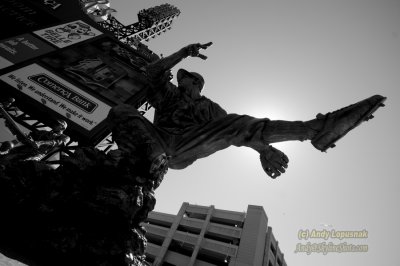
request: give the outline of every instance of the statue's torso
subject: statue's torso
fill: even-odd
[[[171,84],[165,92],[162,97],[158,98],[152,105],[155,106],[156,110],[154,121],[154,125],[163,128],[172,133],[179,133],[193,128],[194,127],[204,124],[213,119],[226,115],[226,112],[217,104],[206,97],[202,96],[198,99],[192,99],[180,92],[178,88]]]

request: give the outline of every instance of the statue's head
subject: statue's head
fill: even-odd
[[[177,73],[177,77],[178,85],[184,77],[188,77],[192,79],[193,79],[194,84],[197,84],[200,92],[201,92],[204,86],[204,78],[199,74],[195,72],[189,72],[183,69],[179,69]]]
[[[13,148],[14,146],[13,142],[9,141],[7,141],[3,142],[0,146],[0,152],[4,152],[9,150]]]
[[[67,127],[67,123],[66,121],[61,119],[57,119],[52,127],[53,130],[56,131],[64,131]]]

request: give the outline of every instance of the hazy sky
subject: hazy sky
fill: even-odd
[[[400,145],[399,133],[400,95],[398,89],[400,82],[400,0],[338,0],[334,1],[316,0],[262,0],[252,1],[224,0],[182,1],[168,0],[181,10],[181,14],[174,22],[172,29],[146,44],[155,52],[168,55],[188,44],[213,41],[214,45],[204,52],[210,59],[204,61],[197,58],[188,58],[178,66],[201,73],[205,79],[204,95],[218,103],[229,112],[283,120],[310,120],[317,114],[335,110],[376,94],[388,97],[385,108],[378,110],[374,119],[361,125],[337,143],[337,147],[323,154],[307,142],[287,142],[273,145],[289,155],[290,162],[287,172],[276,180],[269,178],[262,169],[257,152],[247,148],[232,147],[201,160],[184,170],[170,170],[156,193],[157,203],[155,211],[176,214],[183,201],[200,205],[213,205],[219,209],[245,211],[248,204],[263,206],[288,265],[329,266],[351,266],[400,265],[398,247],[400,216],[399,209],[400,197],[397,191],[400,187],[397,171]],[[368,245],[368,253],[315,254],[295,253],[296,244],[327,242]],[[118,11],[116,17],[125,24],[136,23],[138,10],[165,3],[152,0],[112,0],[110,5]],[[358,241],[354,239],[330,239],[298,240],[298,230],[368,230],[368,238]]]
[[[246,211],[248,203],[263,206],[288,265],[328,266],[381,265],[400,265],[398,246],[400,217],[399,210],[400,197],[397,192],[400,187],[396,166],[399,162],[399,115],[400,53],[400,1],[370,0],[306,1],[269,0],[251,1],[226,0],[212,1],[167,1],[180,9],[181,13],[170,31],[147,43],[153,51],[168,55],[191,43],[212,41],[214,45],[204,52],[210,59],[204,61],[197,58],[189,58],[178,66],[201,73],[205,79],[204,95],[217,102],[229,112],[285,120],[309,120],[319,113],[335,110],[376,94],[387,96],[386,106],[376,113],[375,118],[357,128],[337,143],[337,147],[323,154],[308,142],[288,142],[275,145],[290,157],[288,172],[275,180],[270,179],[262,170],[257,153],[250,149],[232,147],[201,160],[186,169],[178,171],[170,170],[156,193],[157,200],[156,211],[176,214],[183,201],[201,205],[213,205],[217,208],[240,211]],[[325,229],[330,230],[369,230],[368,238],[361,241],[353,239],[322,239],[310,240],[311,243],[329,242],[368,245],[368,253],[314,254],[294,253],[297,243],[307,243],[297,238],[299,229]],[[136,11],[165,2],[151,1],[113,0],[113,7],[118,10],[117,18],[127,24],[137,22]],[[329,224],[333,227],[324,227],[320,224]]]

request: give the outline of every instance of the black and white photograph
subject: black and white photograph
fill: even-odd
[[[64,14],[59,25],[80,21],[84,23],[76,35],[68,28],[70,38],[77,38],[71,46],[55,46],[56,51],[23,61],[5,62],[0,70],[0,88],[0,266],[162,266],[222,265],[231,266],[353,266],[400,265],[398,247],[400,216],[400,184],[397,166],[400,147],[398,115],[400,111],[400,0],[220,0],[188,1],[124,0],[77,0],[74,8],[64,0],[26,0],[39,13],[55,14],[53,7]],[[25,79],[7,78],[12,72],[29,78],[33,64],[61,78],[107,105],[99,116],[103,127],[90,137],[82,136],[57,113],[42,117],[29,107],[30,100],[20,96],[30,85]],[[19,28],[15,35],[0,36],[0,43],[34,30]],[[55,23],[33,29],[39,31],[50,27],[62,31]],[[93,37],[84,25],[102,34]]]

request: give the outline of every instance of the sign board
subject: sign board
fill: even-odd
[[[39,30],[34,32],[38,36],[59,48],[63,48],[89,39],[98,36],[102,34],[99,30],[80,20],[76,20],[68,23],[62,24],[52,27]]]
[[[87,43],[62,50],[42,58],[41,62],[45,64],[48,69],[55,73],[65,76],[85,90],[100,99],[113,104],[119,104],[128,102],[132,97],[141,91],[146,86],[147,82],[140,68],[148,63],[140,56],[125,48],[115,40],[108,38],[103,38]]]
[[[87,93],[81,89],[66,81],[44,68],[35,63],[0,76],[0,79],[26,95],[54,111],[60,114],[81,127],[88,131],[92,130],[106,118],[111,107]]]
[[[60,22],[60,20],[54,16],[44,11],[40,10],[28,1],[18,0],[0,0],[0,15],[1,35],[1,39],[6,38],[24,33],[33,31]]]
[[[56,49],[42,41],[38,39],[30,34],[23,34],[11,38],[5,39],[0,41],[0,56],[13,64],[21,62],[47,53],[55,50]],[[0,64],[0,69],[9,65]]]

